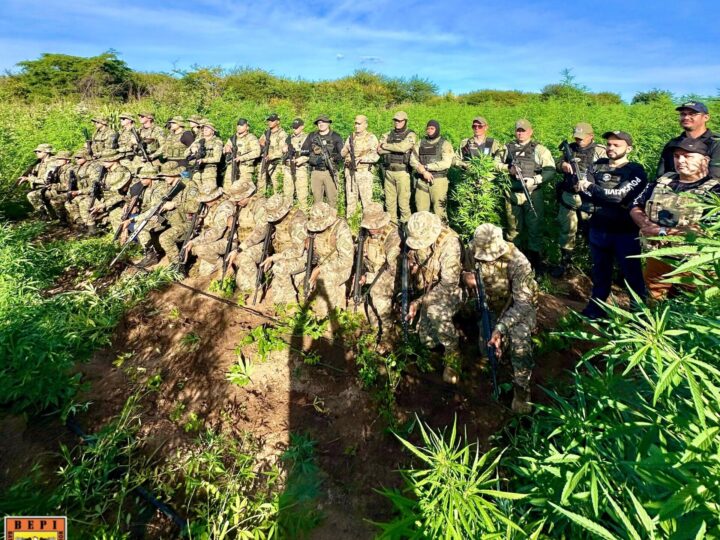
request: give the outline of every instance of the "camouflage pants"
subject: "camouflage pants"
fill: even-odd
[[[217,188],[217,168],[213,165],[209,165],[205,166],[202,166],[193,174],[192,179],[196,182],[202,194],[203,193],[209,192]]]
[[[512,193],[505,200],[506,215],[508,226],[506,234],[507,240],[513,242],[518,248],[522,249],[520,235],[524,233],[527,238],[527,250],[542,253],[542,227],[544,208],[542,187],[538,186],[530,195],[536,213],[533,212],[523,193]]]
[[[279,161],[274,162],[269,162],[267,165],[266,171],[263,171],[261,166],[258,172],[257,187],[257,192],[264,197],[267,195],[267,182],[269,177],[272,185],[273,193],[277,193],[280,185],[283,168]]]
[[[272,293],[273,303],[278,304],[290,304],[298,302],[297,290],[295,285],[298,275],[300,284],[304,277],[304,270],[306,265],[306,261],[305,257],[296,257],[294,258],[274,260],[271,270],[273,275],[271,289]]]
[[[88,226],[94,225],[96,221],[94,217],[90,214],[90,209],[88,206],[90,202],[90,195],[82,195],[73,200],[79,214],[79,218],[81,222]],[[93,204],[101,204],[103,201],[97,201]]]
[[[529,390],[532,371],[535,365],[532,353],[532,344],[531,337],[532,331],[535,326],[535,316],[512,325],[508,330],[508,335],[503,337],[504,341],[503,350],[509,355],[513,369],[513,381],[515,385],[524,389]]]
[[[224,255],[227,244],[227,239],[221,239],[216,241],[201,244],[197,244],[192,247],[192,252],[198,257],[200,264],[200,275],[205,276],[210,275],[214,269],[220,258]]]
[[[79,195],[71,200],[64,203],[65,210],[71,222],[76,223],[85,223],[82,214],[80,206],[83,205],[87,206],[88,201],[87,197],[83,195]]]
[[[66,193],[59,193],[52,188],[48,193],[49,202],[55,213],[60,219],[67,219],[67,213],[65,208],[65,204],[67,201],[67,197]]]
[[[417,327],[419,336],[422,342],[431,348],[441,343],[445,348],[446,355],[459,352],[458,333],[453,323],[452,318],[459,308],[461,303],[461,292],[459,287],[455,287],[450,290],[437,286],[424,297]]]
[[[43,189],[39,188],[40,189],[35,189],[27,193],[27,198],[30,203],[35,211],[39,211],[45,208],[44,199],[47,200],[43,193]]]
[[[244,294],[249,294],[255,289],[258,265],[260,264],[263,252],[263,243],[248,247],[237,256],[235,263],[237,267],[237,271],[235,279],[238,291]]]
[[[368,296],[367,314],[369,322],[375,326],[379,326],[383,336],[386,337],[390,335],[394,324],[393,304],[395,277],[386,271],[373,286]]]
[[[179,249],[177,244],[183,240],[187,233],[190,227],[190,223],[184,223],[180,226],[166,226],[149,230],[147,227],[139,234],[138,239],[142,246],[154,245],[157,244],[164,253],[170,263],[177,261],[179,256]]]
[[[432,204],[432,211],[441,218],[447,224],[447,196],[449,183],[447,177],[438,177],[433,180],[431,185],[422,178],[418,180],[415,192],[415,203],[417,211],[430,211]]]
[[[307,299],[312,305],[312,310],[317,318],[324,318],[328,316],[333,309],[341,310],[346,308],[347,303],[346,294],[346,281],[338,281],[337,276],[323,276],[321,273],[317,280],[315,287]],[[299,273],[300,280],[305,276]]]
[[[395,171],[385,170],[384,189],[386,211],[390,214],[392,223],[398,224],[398,210],[400,215],[399,219],[400,223],[406,223],[411,215],[410,199],[411,197],[411,184],[409,172],[403,171]]]
[[[560,230],[558,242],[561,249],[569,251],[573,251],[575,247],[579,221],[589,219],[589,215],[584,212],[579,212],[573,208],[579,208],[582,202],[579,195],[574,194],[563,191],[561,195],[562,202],[558,204],[558,212],[557,219],[560,226]]]
[[[346,214],[349,218],[354,215],[356,211],[358,199],[358,197],[364,210],[372,202],[373,188],[373,177],[372,173],[366,165],[362,165],[360,170],[355,172],[355,183],[351,187],[351,176],[348,172],[346,175]]]
[[[325,196],[327,196],[328,204],[333,208],[337,208],[337,195],[338,191],[332,179],[331,173],[326,170],[312,170],[310,177],[310,181],[314,203],[323,202]]]
[[[238,164],[238,172],[236,182],[245,182],[254,183],[253,176],[255,172],[255,165]],[[228,166],[225,171],[224,180],[224,185],[227,189],[232,183],[231,181],[232,173],[232,167]]]
[[[295,195],[297,195],[300,210],[306,211],[308,208],[308,172],[306,166],[296,166],[294,182],[291,170],[289,166],[284,166],[284,177],[283,183],[284,189],[284,197],[286,201],[292,202]]]

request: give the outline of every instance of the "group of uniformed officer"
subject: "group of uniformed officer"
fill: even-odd
[[[348,296],[360,298],[381,336],[381,347],[387,349],[399,322],[413,324],[423,343],[443,350],[445,382],[456,384],[461,374],[459,337],[452,319],[464,301],[463,287],[472,292],[481,280],[493,322],[491,335],[485,336],[480,350],[511,360],[515,390],[512,408],[518,412],[529,412],[530,380],[533,364],[530,337],[535,326],[537,289],[533,274],[544,270],[542,258],[543,185],[561,171],[564,180],[558,185],[561,261],[550,273],[561,278],[569,268],[580,222],[588,220],[588,239],[593,262],[593,290],[584,314],[592,318],[604,316],[598,302],[609,297],[613,263],[616,259],[630,288],[642,299],[646,293],[639,258],[641,237],[682,234],[695,225],[701,215],[683,194],[717,192],[720,167],[720,140],[707,129],[708,109],[698,101],[678,106],[683,133],[664,148],[657,182],[649,185],[643,168],[627,159],[634,140],[624,131],[605,132],[606,147],[595,142],[592,125],[577,123],[570,146],[557,167],[549,150],[534,140],[532,124],[523,118],[515,123],[515,140],[505,145],[487,136],[489,124],[482,116],[472,120],[473,136],[463,140],[457,152],[442,135],[438,121],[430,120],[421,139],[409,127],[406,112],[393,114],[393,128],[379,139],[369,131],[366,116],[356,116],[353,133],[345,140],[332,129],[332,120],[323,114],[315,120],[316,130],[307,135],[302,118],[294,118],[290,135],[283,130],[277,113],[267,116],[267,129],[258,140],[245,118],[238,119],[235,133],[223,144],[212,121],[196,116],[171,118],[163,130],[149,111],[136,116],[122,112],[120,132],[114,131],[105,118],[94,118],[95,132],[80,151],[55,153],[48,143],[36,147],[37,164],[19,180],[32,186],[27,198],[40,215],[54,215],[63,223],[84,225],[90,233],[107,222],[122,242],[130,238],[144,246],[143,268],[163,261],[183,267],[195,259],[199,275],[234,273],[237,289],[244,299],[262,297],[269,281],[273,304],[309,304],[319,318],[346,307]],[[505,195],[506,231],[487,223],[478,227],[470,244],[463,249],[459,236],[447,224],[448,171],[453,165],[465,169],[470,159],[489,155],[498,171],[507,171],[511,180]],[[361,229],[356,238],[337,209],[339,187],[344,188],[348,218],[362,205]],[[655,296],[669,292],[660,281],[668,267],[653,259],[645,270]],[[373,200],[374,169],[381,167],[385,206]],[[408,300],[398,322],[397,305],[401,287]],[[354,265],[357,273],[355,291],[349,290]],[[413,194],[416,213],[410,212]]]

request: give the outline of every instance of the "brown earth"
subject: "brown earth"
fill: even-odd
[[[312,538],[372,538],[375,529],[366,521],[390,519],[389,503],[374,490],[402,485],[396,470],[408,464],[409,457],[388,429],[371,394],[360,387],[346,337],[330,335],[313,343],[308,339],[292,338],[293,351],[273,352],[266,362],[254,363],[250,383],[241,388],[226,381],[226,372],[237,361],[236,348],[241,338],[257,325],[272,323],[262,316],[221,303],[175,284],[151,294],[147,300],[127,314],[113,336],[112,346],[96,353],[90,362],[79,367],[90,388],[79,400],[92,402],[88,412],[77,419],[87,432],[95,432],[117,415],[129,396],[155,377],[157,391],[148,391],[143,399],[142,432],[148,451],[165,458],[192,444],[193,434],[182,429],[190,413],[195,412],[208,427],[238,434],[249,432],[261,442],[260,459],[272,464],[287,447],[291,433],[304,433],[317,443],[317,461],[322,472],[323,494],[320,506],[325,521],[313,532]],[[466,376],[458,389],[448,389],[442,382],[440,372],[406,375],[397,391],[396,420],[400,426],[416,417],[435,428],[447,427],[456,417],[459,426],[465,426],[468,436],[488,448],[490,436],[499,431],[511,417],[508,394],[493,402],[488,372],[476,361],[477,326],[464,322]],[[0,432],[7,450],[0,454],[1,489],[12,483],[40,457],[49,465],[59,442],[74,441],[55,418],[41,421],[0,414]],[[540,330],[552,329],[569,308],[581,309],[587,284],[582,278],[563,283],[552,281],[562,295],[542,297],[538,319]],[[560,381],[581,352],[577,348],[549,353],[537,359],[533,399],[546,401],[540,387]],[[310,349],[320,353],[322,365],[306,365],[298,351]],[[205,290],[208,282],[198,278],[185,280],[185,284]],[[269,300],[257,308],[262,314],[272,311]],[[501,382],[509,381],[508,367],[501,368]],[[158,515],[160,530],[170,531]],[[252,355],[254,346],[246,346],[245,353]]]

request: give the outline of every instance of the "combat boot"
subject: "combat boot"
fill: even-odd
[[[460,365],[461,361],[458,353],[454,352],[450,353],[446,353],[444,357],[444,363],[445,365],[443,373],[443,379],[445,383],[454,385],[458,384],[460,377]]]
[[[533,250],[528,250],[527,257],[536,275],[539,276],[545,273],[545,267],[543,262],[541,253]]]
[[[530,390],[514,385],[514,393],[511,408],[514,413],[523,415],[531,413],[532,406],[529,402],[530,398]]]
[[[150,248],[146,248],[144,258],[135,265],[142,268],[156,264],[160,260],[159,256],[153,247],[148,247]]]
[[[561,249],[561,259],[559,264],[551,269],[550,273],[551,277],[558,279],[563,277],[566,273],[571,265],[572,255],[573,252],[571,250]]]

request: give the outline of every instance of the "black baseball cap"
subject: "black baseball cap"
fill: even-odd
[[[615,138],[625,141],[628,145],[633,146],[633,140],[630,134],[626,132],[617,130],[615,131],[611,131],[605,132],[602,136],[604,139]]]
[[[295,129],[299,127],[304,125],[304,121],[300,118],[295,118],[297,119],[294,119],[291,125]]]
[[[322,121],[323,122],[328,123],[332,123],[332,120],[326,115],[319,115],[314,122],[314,124],[316,124]]]
[[[705,156],[709,155],[709,150],[708,145],[701,140],[688,137],[679,139],[670,144],[669,147],[673,150],[678,149],[682,149],[693,153],[697,153]]]
[[[237,125],[246,125],[248,124],[248,120],[244,118],[239,118],[237,122]]]
[[[266,121],[276,121],[280,119],[279,115],[276,113],[271,113],[266,119]]]
[[[709,112],[708,108],[704,103],[697,101],[689,101],[682,104],[675,109],[676,111],[680,111],[683,109],[689,109],[699,113],[708,114]]]

